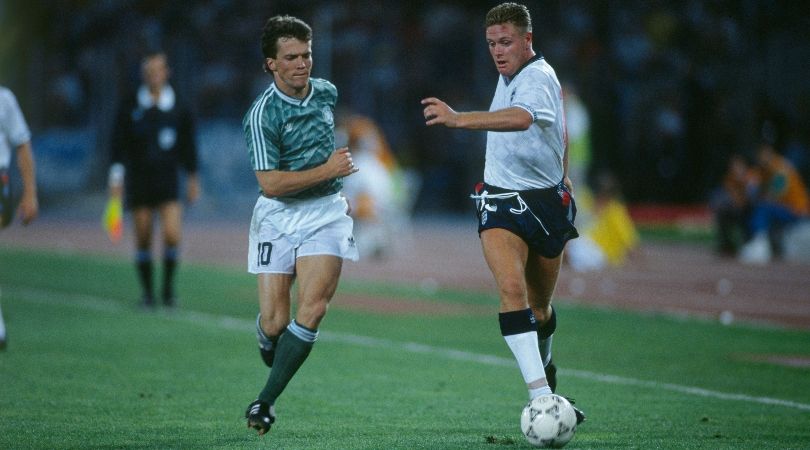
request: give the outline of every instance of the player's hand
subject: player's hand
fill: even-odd
[[[18,214],[23,224],[27,225],[37,218],[39,210],[38,200],[35,195],[24,195],[22,198],[18,207]]]
[[[421,104],[425,106],[423,113],[427,126],[441,124],[454,129],[457,125],[457,121],[458,113],[447,105],[446,103],[437,98],[431,97],[421,100]]]
[[[348,147],[342,147],[333,152],[326,164],[328,171],[332,178],[346,177],[360,170],[354,165],[351,154],[349,151]]]
[[[563,180],[564,185],[567,187],[571,195],[574,195],[574,189],[572,180],[567,176],[565,176]]]

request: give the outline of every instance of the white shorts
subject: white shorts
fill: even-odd
[[[249,235],[248,272],[255,274],[268,273],[294,274],[296,258],[304,256],[321,255],[332,255],[354,261],[358,261],[358,252],[353,235],[353,220],[347,215],[348,205],[340,193],[323,197],[305,200],[284,202],[260,196],[255,204]]]

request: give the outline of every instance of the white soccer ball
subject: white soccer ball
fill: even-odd
[[[536,447],[551,448],[561,448],[572,439],[575,433],[577,423],[575,411],[569,401],[563,397],[555,394],[537,396],[526,405],[521,414],[521,429],[530,444]]]

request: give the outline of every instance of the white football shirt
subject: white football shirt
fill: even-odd
[[[0,168],[8,168],[10,164],[13,151],[19,146],[27,142],[31,139],[30,131],[20,109],[16,98],[12,92],[4,87],[0,86]]]
[[[512,107],[519,107],[528,111],[534,120],[528,130],[503,132],[489,131],[487,137],[484,177],[486,183],[506,189],[522,190],[553,187],[563,180],[563,160],[565,148],[565,123],[561,87],[554,70],[539,54],[530,61],[510,79],[500,76],[489,111],[494,111]]]

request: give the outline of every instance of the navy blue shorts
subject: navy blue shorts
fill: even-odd
[[[547,258],[554,258],[560,255],[567,241],[579,236],[574,224],[576,213],[575,199],[561,181],[557,186],[550,188],[517,191],[505,189],[483,183],[477,185],[473,196],[476,200],[478,221],[478,232],[494,228],[506,229],[522,238],[532,250]]]

